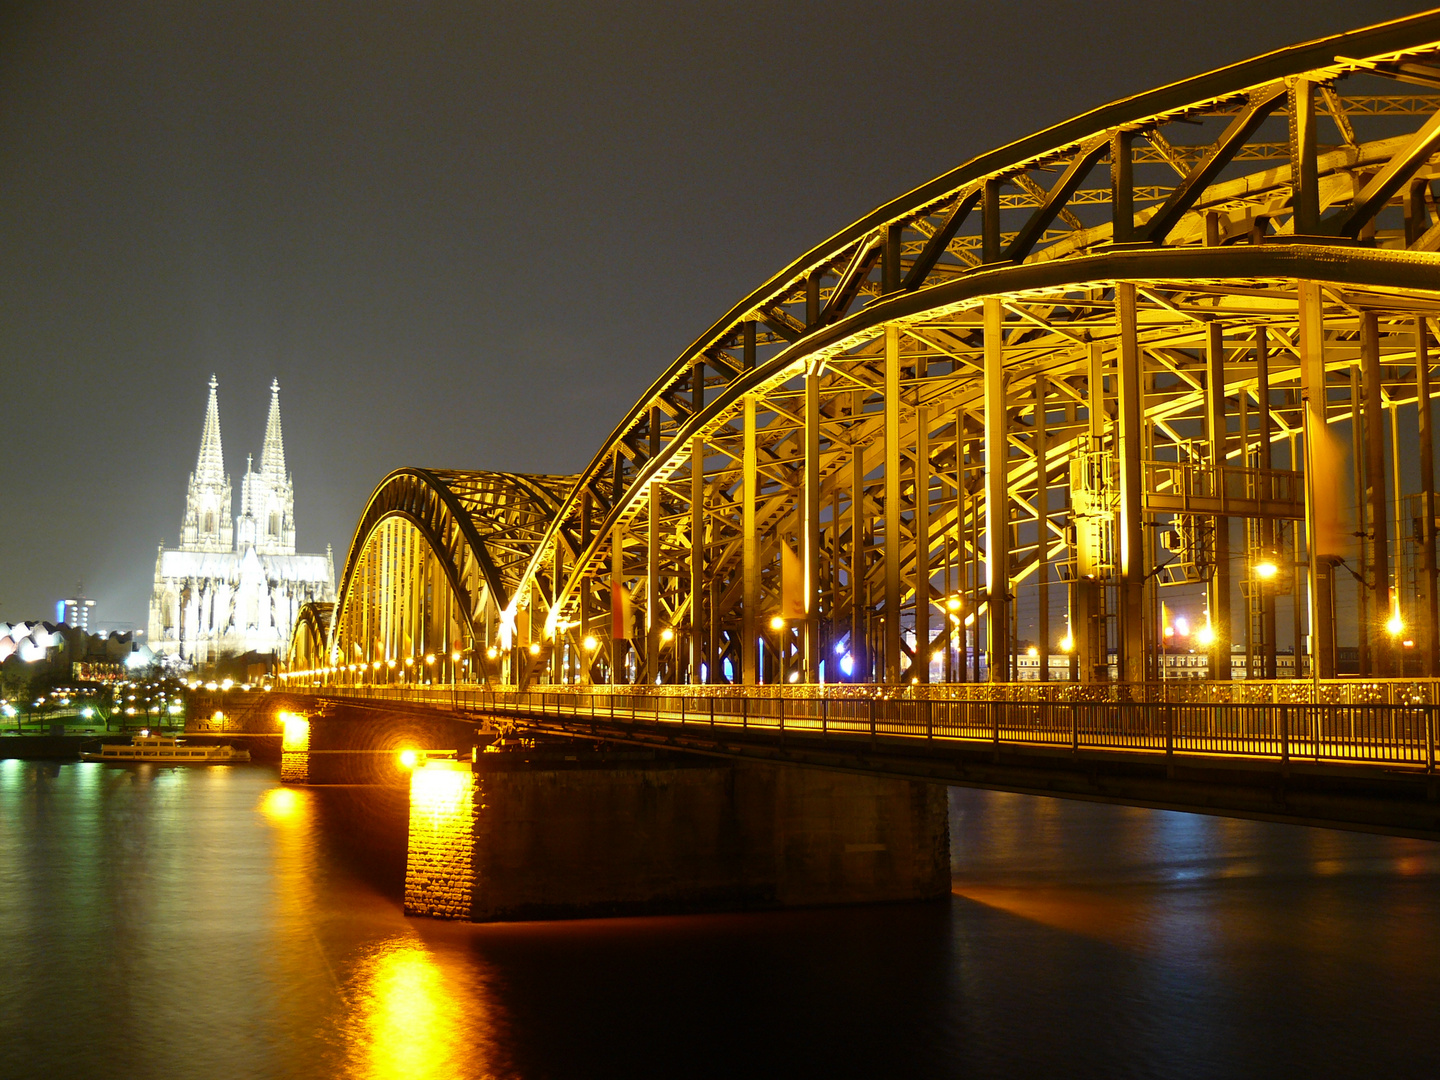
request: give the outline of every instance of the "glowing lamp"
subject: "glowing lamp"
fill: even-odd
[[[588,652],[593,652],[597,650],[598,646],[598,640],[592,635],[587,635],[583,641],[583,648]]]
[[[669,627],[666,627],[661,630],[660,635],[661,641],[667,643],[673,640],[675,635],[673,629]]]
[[[1278,568],[1274,562],[1268,560],[1259,563],[1254,568],[1254,572],[1257,578],[1261,580],[1268,581],[1274,579],[1278,572]]]
[[[772,617],[769,624],[771,629],[777,631],[785,629],[786,625],[786,621],[781,616],[777,615]]]
[[[1398,611],[1398,609],[1386,623],[1386,627],[1389,633],[1394,636],[1400,635],[1404,629],[1404,624]]]
[[[1197,632],[1197,640],[1200,645],[1207,646],[1214,644],[1216,637],[1213,627],[1207,623]]]
[[[947,609],[952,612],[958,611],[962,605],[962,600],[958,597],[951,597],[947,599],[946,604]]]
[[[532,656],[538,656],[541,650],[540,642],[532,642],[529,646],[529,651]]]
[[[415,750],[407,749],[400,753],[399,760],[401,766],[407,769],[414,769],[419,761],[419,756]]]
[[[414,665],[414,658],[415,657],[411,656],[404,659],[405,666],[409,667]]]
[[[487,657],[494,660],[498,655],[498,649],[492,645],[491,647],[487,649]]]
[[[451,652],[450,658],[452,662],[457,663],[461,660],[461,653],[457,651]]]
[[[1073,651],[1075,647],[1073,636],[1068,632],[1060,642],[1060,648],[1062,652],[1069,653]]]

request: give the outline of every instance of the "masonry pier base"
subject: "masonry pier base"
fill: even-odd
[[[582,750],[569,761],[528,761],[512,754],[479,754],[477,762],[433,761],[413,772],[404,909],[410,914],[484,922],[927,899],[945,896],[950,887],[946,788],[940,785],[811,769],[627,754],[587,754]]]

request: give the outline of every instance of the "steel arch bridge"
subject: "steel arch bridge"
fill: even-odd
[[[1245,645],[1245,675],[1277,678],[1284,642],[1295,649],[1293,675],[1334,676],[1346,634],[1360,675],[1439,674],[1430,365],[1440,311],[1440,12],[1429,12],[1295,46],[1118,101],[982,155],[893,200],[806,252],[739,301],[661,372],[577,476],[401,469],[381,481],[359,521],[330,619],[309,612],[293,639],[290,669],[339,681],[410,667],[437,681],[616,683],[1016,681],[1020,676],[1140,684],[1167,678],[1168,611],[1189,610],[1210,679],[1232,677],[1232,645]]]

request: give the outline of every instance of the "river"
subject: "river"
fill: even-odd
[[[947,902],[744,914],[471,926],[404,918],[399,903],[405,828],[403,794],[391,790],[282,788],[271,765],[184,769],[0,760],[0,1078],[635,1077],[1434,1077],[1440,1069],[1440,843],[953,789],[951,799],[953,893]]]

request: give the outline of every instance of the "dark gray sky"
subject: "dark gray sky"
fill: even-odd
[[[259,453],[271,377],[279,378],[301,549],[343,553],[373,483],[398,465],[576,472],[655,375],[739,297],[801,251],[872,208],[973,155],[1106,101],[1294,42],[1416,11],[1415,4],[1346,0],[1064,3],[654,3],[96,2],[49,2],[0,11],[0,621],[53,616],[53,603],[83,577],[100,621],[145,621],[157,544],[177,542],[187,475],[196,460],[208,375],[218,374],[226,461],[238,494],[246,452]]]

